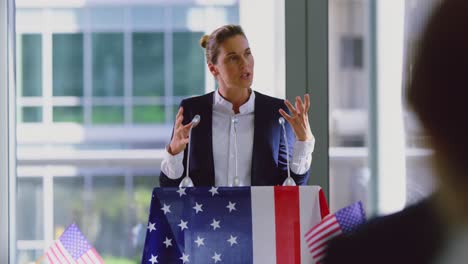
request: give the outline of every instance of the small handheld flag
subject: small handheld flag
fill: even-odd
[[[44,256],[48,263],[54,264],[71,263],[79,263],[94,264],[96,263],[103,264],[104,262],[100,255],[98,253],[91,245],[84,236],[79,229],[76,224],[72,223],[62,234],[50,247],[46,252]]]
[[[313,227],[306,233],[305,238],[310,252],[316,263],[320,263],[325,255],[327,246],[330,240],[340,235],[341,234],[350,232],[366,221],[365,214],[362,203],[359,201],[339,210],[335,213],[327,216],[318,224]]]

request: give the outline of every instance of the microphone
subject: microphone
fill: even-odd
[[[188,151],[187,156],[186,171],[186,175],[179,185],[179,187],[194,187],[194,186],[193,182],[189,176],[190,155],[191,137],[192,129],[200,123],[201,118],[198,114],[194,116],[191,122],[191,124],[189,132],[189,136]]]
[[[240,180],[238,176],[238,156],[237,131],[237,127],[238,121],[239,123],[238,117],[234,116],[231,120],[233,126],[234,132],[234,137],[235,161],[235,176],[233,182],[233,186],[240,186]]]
[[[288,176],[283,183],[283,186],[296,186],[296,184],[294,180],[290,175],[289,158],[289,147],[287,139],[286,131],[285,126],[285,119],[282,117],[281,116],[278,120],[279,124],[282,126],[283,134],[286,146],[287,162],[287,170]]]

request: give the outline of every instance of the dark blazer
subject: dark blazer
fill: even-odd
[[[352,233],[332,240],[327,250],[325,258],[322,263],[326,264],[345,263],[415,263],[420,264],[433,263],[441,249],[443,242],[442,224],[435,210],[433,203],[433,197],[432,197],[391,215],[375,218],[362,226]]]
[[[266,186],[281,185],[287,176],[286,147],[281,127],[278,122],[280,115],[277,111],[281,108],[289,112],[282,99],[275,98],[255,92],[254,133],[253,146],[238,146],[241,147],[253,147],[252,154],[251,185],[256,186]],[[214,91],[204,95],[185,99],[180,103],[184,110],[184,119],[183,124],[188,124],[197,113],[201,116],[200,124],[192,130],[190,165],[190,170],[189,174],[195,186],[214,186],[215,182],[212,139],[212,121],[213,101]],[[162,171],[160,177],[160,186],[164,187],[171,186],[178,186],[183,177],[176,180],[169,179]],[[294,132],[290,126],[286,121],[286,128],[290,153],[291,157],[295,139]],[[309,170],[305,174],[297,175],[291,172],[291,175],[298,185],[306,184],[309,176]],[[188,148],[184,150],[184,172],[183,176],[185,176],[185,170]]]

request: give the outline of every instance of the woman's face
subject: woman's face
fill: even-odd
[[[253,76],[254,60],[247,39],[241,35],[237,35],[227,39],[220,46],[220,47],[217,63],[209,65],[210,70],[219,82],[220,87],[229,88],[250,88],[253,80]]]

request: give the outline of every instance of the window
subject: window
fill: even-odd
[[[147,33],[137,32],[132,34],[133,69],[133,96],[165,96],[164,85],[164,33]]]
[[[173,35],[174,50],[173,48],[174,66],[173,76],[174,82],[174,95],[181,96],[200,94],[204,93],[204,71],[205,65],[203,53],[198,43],[203,33],[195,32],[175,32]],[[187,67],[187,65],[192,65],[191,67]],[[185,76],[182,78],[179,76]]]
[[[341,53],[340,51],[341,58],[341,67],[345,69],[359,69],[363,68],[363,41],[362,37],[348,36],[341,36]]]
[[[40,34],[21,34],[18,39],[18,78],[18,87],[23,97],[42,96],[42,39]]]
[[[75,222],[107,263],[140,263],[152,190],[158,184],[159,166],[162,156],[161,150],[170,139],[175,113],[182,98],[201,94],[213,89],[213,82],[207,79],[203,50],[197,42],[211,27],[229,23],[238,23],[238,1],[214,1],[213,5],[199,4],[195,1],[173,4],[148,1],[136,4],[130,1],[124,6],[121,1],[108,1],[103,5],[86,4],[76,7],[72,2],[63,7],[56,3],[30,6],[24,1],[17,7],[18,109],[18,192],[16,207],[18,223],[16,263],[35,262],[68,225]],[[216,21],[207,19],[206,13],[216,17]],[[54,21],[53,25],[41,21]]]
[[[94,33],[92,36],[92,71],[93,75],[92,79],[93,91],[93,96],[104,96],[108,97],[117,96],[123,96],[123,43],[123,33]]]
[[[52,50],[53,52],[52,56],[53,60],[53,96],[77,96],[82,97],[83,95],[83,51],[83,33],[78,33],[76,34],[53,34],[53,46]]]
[[[41,240],[44,238],[43,229],[39,227],[43,225],[44,202],[43,204],[43,188],[42,179],[39,177],[26,177],[18,179],[17,183],[18,187],[17,192],[17,206],[20,208],[28,208],[28,210],[19,210],[17,216],[17,227],[16,234],[18,239],[23,240]],[[23,228],[27,226],[30,228]]]
[[[20,111],[19,110],[19,115],[21,119],[20,122],[29,123],[35,123],[42,122],[42,108],[40,107],[22,107]]]

